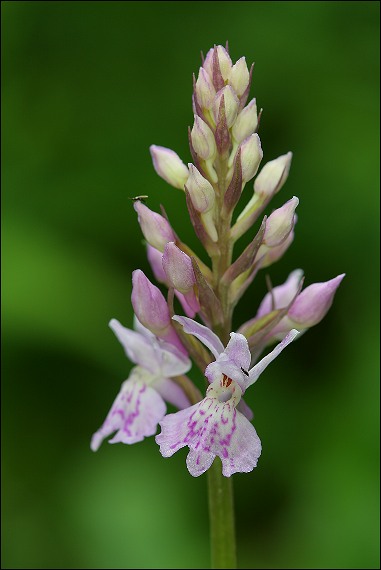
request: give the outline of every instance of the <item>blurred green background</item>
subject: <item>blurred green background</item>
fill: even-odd
[[[292,149],[294,158],[289,180],[272,204],[276,208],[293,195],[300,197],[295,242],[283,259],[269,270],[274,285],[282,283],[293,268],[304,268],[307,285],[347,272],[328,317],[276,360],[246,398],[255,410],[255,425],[263,444],[263,454],[254,473],[234,476],[239,560],[241,568],[378,568],[379,509],[378,256],[379,2],[2,2],[3,234],[3,568],[205,568],[209,563],[206,476],[194,480],[185,469],[185,450],[164,461],[152,437],[134,446],[104,444],[96,455],[89,450],[90,435],[99,427],[131,366],[107,325],[113,316],[129,327],[133,323],[130,299],[132,270],[141,267],[151,277],[139,227],[129,197],[147,193],[152,210],[164,204],[177,232],[199,252],[186,212],[183,196],[155,175],[148,150],[150,143],[171,147],[188,163],[187,126],[192,123],[191,101],[192,73],[198,71],[200,51],[229,39],[231,56],[256,62],[251,94],[264,109],[260,131],[265,162]],[[260,274],[237,309],[236,326],[253,316],[265,292],[264,274]],[[249,184],[241,203],[252,193]]]

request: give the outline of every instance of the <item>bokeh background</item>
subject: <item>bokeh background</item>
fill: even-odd
[[[147,148],[153,143],[173,148],[188,163],[187,126],[192,123],[191,101],[192,73],[198,71],[200,51],[229,39],[231,56],[256,62],[252,93],[264,110],[260,131],[266,161],[292,149],[294,158],[289,180],[272,205],[277,208],[294,194],[300,198],[295,242],[282,260],[268,270],[274,284],[282,283],[293,268],[304,268],[307,285],[347,272],[329,315],[278,358],[247,397],[256,414],[255,426],[263,442],[263,454],[254,473],[234,476],[240,568],[378,568],[379,505],[378,258],[379,2],[2,2],[3,145],[2,149],[3,321],[3,568],[206,568],[209,563],[206,476],[194,480],[185,469],[185,450],[164,461],[152,438],[134,446],[104,444],[96,455],[89,450],[90,435],[99,427],[131,365],[107,325],[112,316],[131,327],[131,271],[139,267],[151,276],[139,227],[129,197],[148,193],[150,207],[156,210],[163,202],[177,232],[200,253],[186,213],[183,196],[155,175]],[[260,274],[236,311],[236,326],[252,316],[265,292],[264,274]],[[241,203],[252,193],[249,184]]]

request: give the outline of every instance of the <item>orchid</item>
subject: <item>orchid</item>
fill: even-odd
[[[253,66],[249,69],[243,56],[233,63],[227,47],[218,45],[209,50],[194,81],[192,102],[194,121],[188,132],[192,163],[182,159],[174,150],[155,144],[150,146],[154,169],[158,175],[182,194],[195,233],[206,254],[200,256],[184,242],[162,206],[160,214],[145,204],[146,190],[132,200],[146,244],[148,261],[155,279],[165,291],[156,286],[139,268],[133,271],[131,300],[135,315],[135,330],[127,329],[114,319],[109,324],[135,366],[124,383],[102,426],[92,437],[91,448],[96,451],[104,439],[116,432],[109,442],[131,444],[153,435],[161,428],[155,439],[163,457],[169,457],[185,446],[189,448],[186,463],[190,474],[196,478],[207,471],[213,568],[236,568],[232,476],[236,472],[250,473],[257,465],[262,449],[260,440],[252,423],[253,413],[243,398],[247,389],[254,384],[265,369],[296,337],[321,321],[329,309],[344,273],[325,282],[311,284],[302,290],[302,270],[294,270],[285,283],[274,288],[267,276],[268,292],[256,313],[232,333],[234,309],[252,282],[286,253],[294,239],[299,197],[289,197],[275,210],[264,213],[272,198],[281,191],[289,175],[292,153],[288,151],[261,166],[264,153],[258,132],[262,110],[258,114],[256,98],[248,102]],[[205,377],[206,394],[186,375],[193,362]],[[234,259],[234,246],[245,233],[249,239],[246,248]],[[242,204],[244,186],[254,178],[253,192],[246,204]],[[271,352],[259,360],[263,351],[276,341],[280,341]],[[166,415],[166,402],[172,404],[178,411]]]
[[[196,337],[210,349],[216,360],[207,366],[205,373],[210,383],[204,399],[199,403],[179,412],[165,416],[160,422],[162,433],[155,437],[163,457],[169,457],[184,446],[189,446],[190,450],[187,459],[187,466],[191,475],[199,476],[210,467],[216,456],[219,456],[222,462],[222,474],[229,478],[234,472],[249,472],[255,467],[261,452],[261,443],[253,426],[244,414],[237,410],[245,390],[255,382],[263,371],[298,334],[297,330],[292,330],[276,348],[253,367],[249,368],[251,355],[247,340],[242,334],[231,332],[229,344],[224,349],[220,340],[213,332],[189,318],[174,316],[173,318],[184,326],[184,331]]]
[[[110,443],[122,442],[130,445],[156,433],[158,423],[164,416],[166,412],[166,406],[164,400],[181,409],[189,406],[189,401],[182,388],[171,379],[188,371],[191,366],[191,361],[172,345],[163,341],[159,342],[152,333],[135,319],[135,331],[124,327],[116,319],[112,319],[109,325],[122,345],[128,358],[138,366],[133,368],[129,377],[123,384],[102,426],[92,437],[91,446],[92,450],[96,451],[104,439],[116,431]]]

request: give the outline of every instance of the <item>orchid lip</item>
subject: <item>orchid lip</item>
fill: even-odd
[[[227,389],[225,389],[222,393],[218,395],[218,401],[224,403],[228,401],[232,398],[233,394],[231,390]]]

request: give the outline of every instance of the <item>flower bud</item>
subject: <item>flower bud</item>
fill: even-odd
[[[206,161],[214,158],[216,151],[216,145],[213,133],[208,125],[199,117],[195,114],[194,120],[194,124],[191,133],[191,139],[193,147],[195,151],[200,157]]]
[[[162,252],[167,242],[176,240],[175,235],[168,221],[161,215],[152,211],[140,201],[136,201],[134,204],[134,208],[138,215],[138,220],[145,238],[150,245]]]
[[[229,77],[229,83],[232,87],[238,96],[241,97],[249,84],[250,76],[245,57],[242,57],[235,63],[231,69]]]
[[[155,170],[160,177],[161,177],[174,187],[183,190],[188,176],[188,172],[187,168],[178,155],[173,150],[163,147],[155,145],[151,145],[150,150]]]
[[[171,320],[167,303],[164,297],[158,288],[152,284],[141,270],[135,270],[132,274],[132,281],[133,287],[131,299],[134,311],[140,323],[156,335],[161,336],[168,328],[171,324]]]
[[[277,209],[268,217],[263,242],[267,247],[274,247],[279,245],[286,239],[293,229],[295,222],[294,217],[296,208],[299,202],[298,198],[294,196],[294,197],[285,203],[282,207]]]
[[[221,100],[222,96],[224,97],[226,123],[228,128],[232,126],[237,116],[239,105],[239,101],[232,87],[228,85],[219,90],[215,97],[213,105],[213,113],[216,124],[218,120]]]
[[[230,57],[226,49],[223,46],[219,45],[217,47],[217,53],[221,74],[224,81],[228,80],[232,67],[232,62]],[[203,67],[207,72],[211,79],[213,80],[213,66],[214,48],[211,48],[207,54],[204,62]]]
[[[167,276],[167,280],[174,288],[183,293],[187,293],[192,289],[196,282],[192,265],[192,262],[190,257],[176,246],[173,242],[166,243],[162,261],[164,270]]]
[[[292,157],[292,153],[288,152],[287,154],[281,156],[276,159],[266,163],[257,177],[254,184],[254,192],[262,199],[270,198],[278,192],[286,181],[289,173]]]
[[[232,134],[234,139],[237,143],[241,142],[249,136],[254,133],[257,128],[258,124],[257,108],[256,104],[256,100],[254,97],[250,102],[238,115],[232,129]]]
[[[205,69],[201,67],[199,73],[195,88],[196,92],[197,100],[201,108],[211,109],[216,93],[212,80],[209,76]]]
[[[147,257],[156,280],[161,283],[165,284],[168,288],[170,285],[168,279],[163,267],[163,254],[158,250],[147,244]],[[179,301],[185,313],[188,317],[193,318],[196,312],[194,308],[190,307],[188,302],[185,296],[177,290],[175,290],[175,294]]]
[[[300,282],[304,272],[298,268],[291,273],[283,284],[275,287],[270,292],[266,294],[259,307],[255,319],[257,319],[267,314],[276,309],[281,309],[287,307],[295,296],[297,294]]]
[[[256,173],[263,156],[263,152],[261,147],[261,143],[258,134],[254,133],[243,141],[240,146],[241,152],[242,179],[243,183],[245,183],[252,179]]]
[[[308,328],[315,325],[321,321],[328,311],[331,306],[337,289],[345,275],[346,274],[342,274],[326,282],[312,284],[300,293],[291,307],[288,312],[288,316],[291,321],[298,324],[299,328]]]
[[[173,242],[169,242],[165,248],[163,256],[163,267],[167,276],[168,282],[178,291],[183,294],[186,302],[191,310],[193,310],[194,314],[200,310],[200,306],[196,296],[194,288],[196,284],[196,280],[192,264],[191,258],[177,247]]]
[[[258,259],[264,254],[262,258],[261,265],[262,269],[267,267],[271,265],[280,259],[284,254],[293,242],[294,236],[294,230],[292,230],[288,236],[280,245],[273,247],[269,248],[263,244],[258,253]],[[296,214],[295,219],[296,221]]]
[[[167,277],[162,264],[163,254],[158,250],[147,243],[147,257],[153,273],[155,278],[158,282],[163,284],[168,285]]]
[[[194,165],[190,163],[188,164],[189,172],[189,176],[185,186],[189,192],[194,208],[199,212],[207,212],[213,207],[215,200],[215,193],[213,187],[208,180],[203,177]]]

